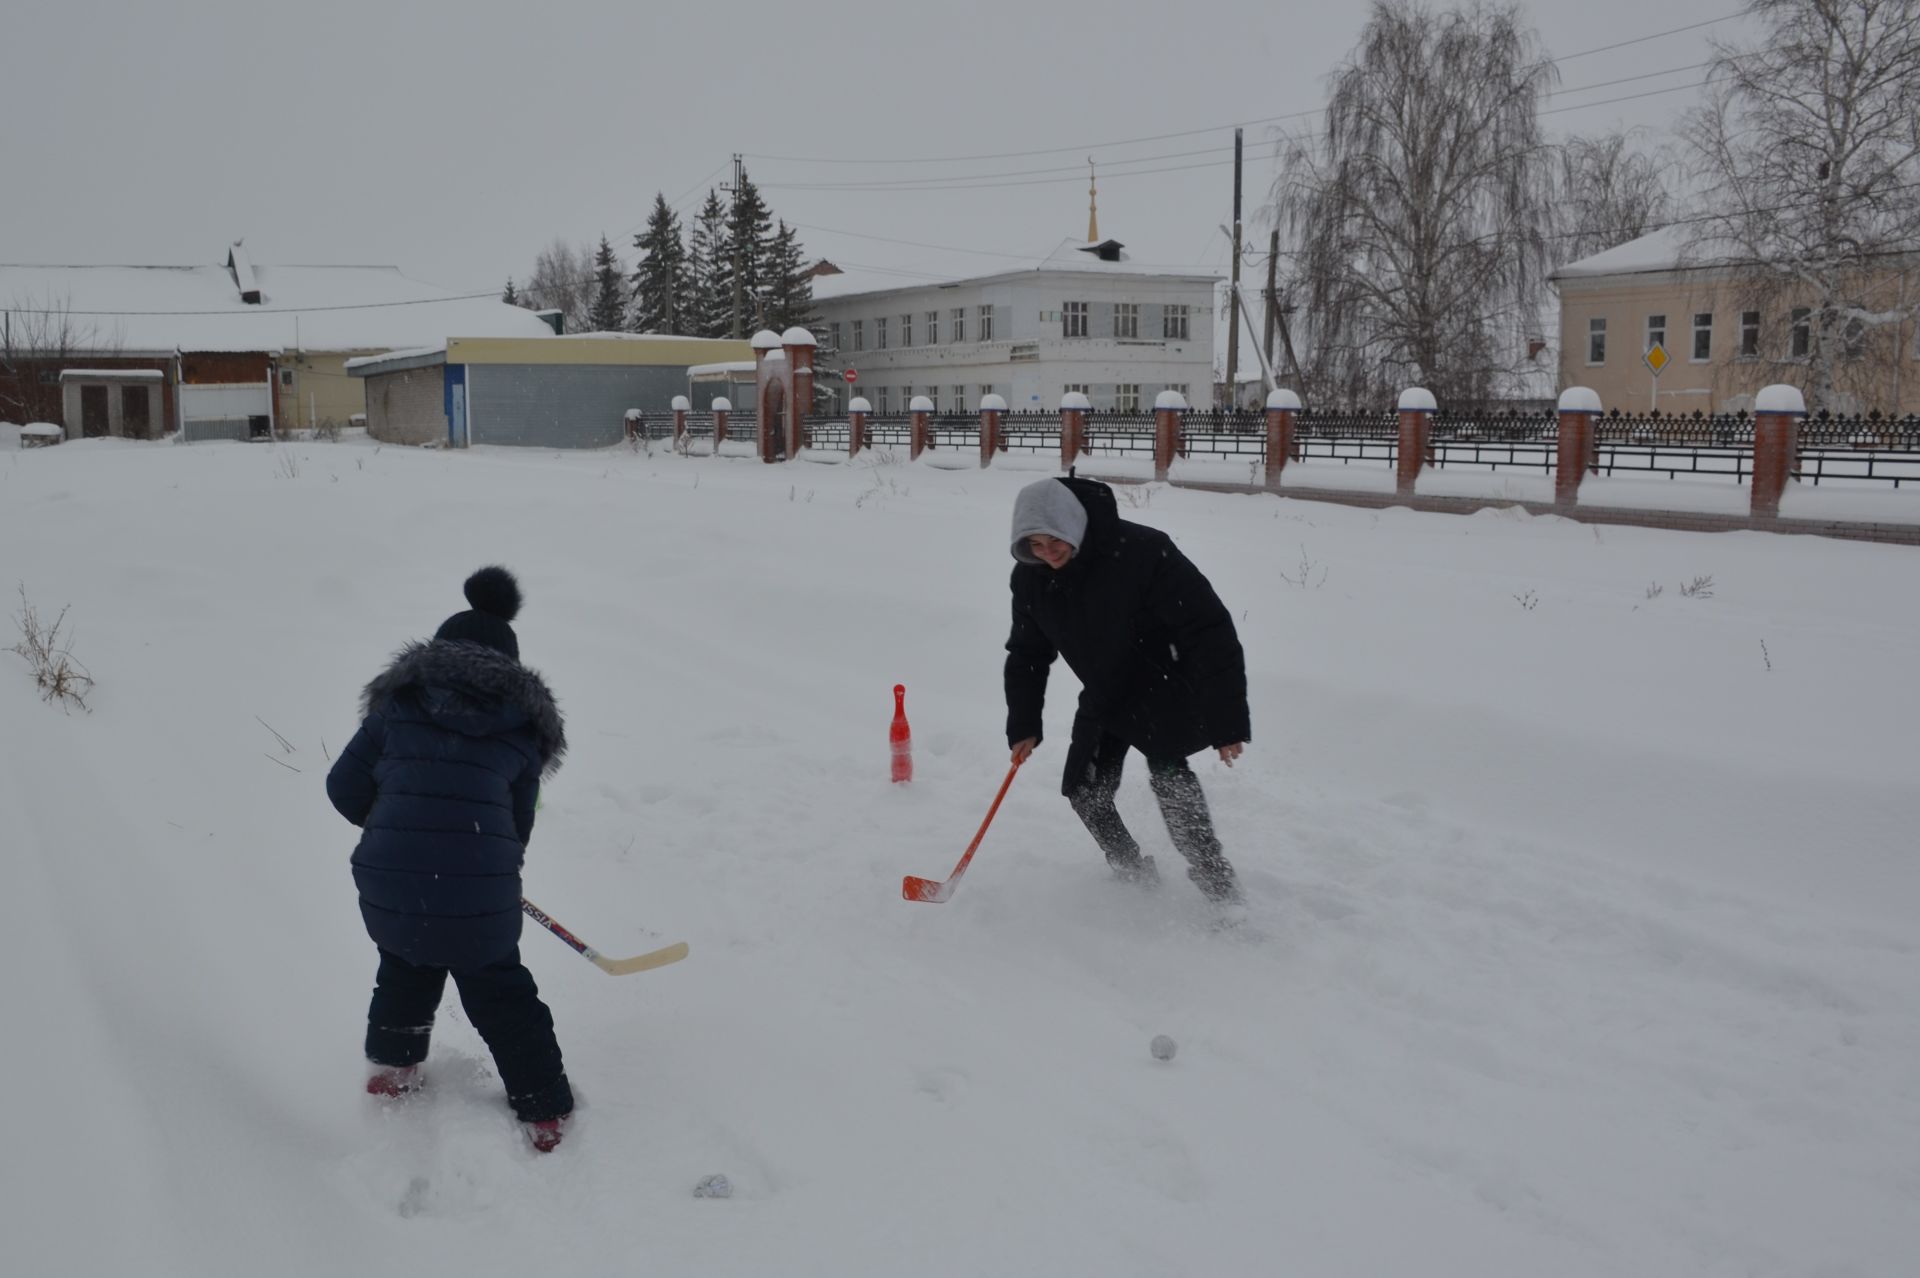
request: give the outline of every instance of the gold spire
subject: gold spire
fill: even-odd
[[[1097,220],[1097,189],[1093,158],[1089,155],[1088,160],[1090,175],[1090,188],[1089,227],[1087,237],[1087,243],[1096,243],[1099,239]]]

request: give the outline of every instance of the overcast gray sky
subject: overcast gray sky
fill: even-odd
[[[10,0],[0,67],[0,262],[187,264],[221,260],[229,240],[244,235],[257,263],[388,263],[434,283],[480,291],[524,275],[550,238],[613,239],[625,259],[656,190],[688,212],[739,151],[778,215],[800,226],[810,256],[936,276],[1019,263],[993,254],[1038,255],[1086,227],[1086,154],[1100,161],[1100,227],[1142,261],[1223,269],[1228,255],[1216,226],[1231,216],[1231,124],[1246,121],[1248,222],[1275,174],[1272,118],[1320,106],[1328,73],[1351,48],[1367,12],[1359,2],[977,0],[972,4],[637,3],[596,0],[275,3],[270,0]],[[1734,13],[1739,0],[1542,0],[1522,6],[1561,65],[1563,91],[1545,105],[1555,132],[1674,124],[1696,95],[1690,90],[1591,104],[1699,82],[1710,36],[1738,37],[1749,24],[1736,19],[1605,52],[1566,56]],[[824,184],[965,178],[958,189],[807,189]],[[889,238],[974,251],[939,254]]]

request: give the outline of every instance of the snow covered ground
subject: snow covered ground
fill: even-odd
[[[1255,740],[1237,769],[1196,761],[1254,904],[1243,936],[1208,931],[1198,895],[1176,874],[1155,897],[1116,886],[1056,789],[1074,685],[1057,674],[1046,743],[1020,778],[952,903],[902,903],[902,874],[946,875],[1006,772],[999,681],[1011,496],[1032,470],[941,470],[882,458],[829,467],[634,454],[91,441],[0,455],[0,566],[46,616],[68,604],[74,651],[98,681],[89,715],[40,703],[19,658],[0,652],[0,836],[8,878],[0,1223],[9,1274],[401,1274],[1594,1276],[1911,1275],[1920,1248],[1920,879],[1914,849],[1920,552],[1758,533],[1699,536],[1489,512],[1464,518],[1132,486],[1121,513],[1172,531],[1236,611],[1250,660]],[[444,1007],[426,1098],[386,1109],[361,1094],[360,1034],[373,965],[346,866],[354,833],[326,804],[322,775],[354,727],[357,691],[398,645],[461,607],[460,579],[491,560],[522,575],[521,645],[570,713],[571,756],[546,793],[528,864],[528,895],[603,951],[619,955],[686,938],[688,962],[612,979],[536,929],[522,948],[555,1012],[583,1109],[569,1144],[544,1159],[521,1143],[456,1001]],[[919,775],[909,788],[886,783],[892,684],[906,683]],[[1175,866],[1136,760],[1121,807],[1163,867]],[[710,1172],[733,1179],[732,1200],[691,1197]],[[1173,1062],[1149,1056],[1155,1033],[1179,1041]]]

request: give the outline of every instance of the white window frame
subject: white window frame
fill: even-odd
[[[967,413],[965,385],[955,385],[951,387],[953,394],[954,412],[961,413]]]
[[[1183,304],[1169,304],[1163,310],[1163,340],[1190,340],[1190,306]]]
[[[1760,359],[1762,334],[1761,313],[1758,309],[1741,312],[1741,335],[1737,358],[1747,360]]]
[[[937,414],[941,411],[939,388],[937,384],[925,386],[924,391],[930,403],[932,413]]]
[[[838,321],[829,323],[829,339],[831,348],[836,351],[842,349],[842,332],[841,325]]]
[[[912,336],[913,330],[913,316],[911,312],[900,315],[900,344],[902,348],[910,348],[913,344]]]
[[[1130,413],[1140,412],[1140,383],[1115,384],[1114,399],[1116,411]]]
[[[927,345],[938,345],[940,342],[939,313],[938,309],[925,312],[927,325]]]
[[[876,387],[876,398],[875,402],[877,414],[884,415],[890,411],[890,388],[886,386]]]
[[[994,385],[990,384],[983,384],[976,387],[978,399],[976,402],[984,401],[987,396],[997,393]]]
[[[1122,302],[1114,304],[1113,335],[1115,339],[1137,340],[1139,335],[1139,303]]]
[[[1088,337],[1089,317],[1089,304],[1084,301],[1068,301],[1063,303],[1062,313],[1062,339],[1084,338]]]
[[[994,305],[990,304],[981,304],[976,308],[977,322],[977,340],[981,342],[988,342],[994,340]]]
[[[886,316],[875,318],[875,328],[876,350],[886,350],[888,346],[888,320]]]
[[[1692,343],[1690,347],[1690,362],[1703,364],[1711,361],[1712,339],[1714,324],[1714,312],[1695,312],[1692,316]],[[1702,337],[1705,336],[1706,354],[1701,353]]]
[[[1587,366],[1592,367],[1604,366],[1606,362],[1606,355],[1608,320],[1604,317],[1590,317],[1587,346]]]
[[[1790,312],[1789,344],[1787,356],[1788,360],[1808,360],[1811,354],[1811,321],[1812,309],[1808,307],[1794,307]]]
[[[1663,313],[1647,315],[1643,352],[1651,351],[1656,339],[1666,350],[1667,316]]]
[[[864,350],[864,321],[858,319],[851,321],[852,341],[852,349],[857,352]]]
[[[962,343],[966,341],[966,307],[953,307],[949,313],[951,336],[949,340],[953,343]]]

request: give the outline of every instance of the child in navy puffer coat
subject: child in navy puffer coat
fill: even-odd
[[[394,1096],[415,1089],[446,978],[451,975],[473,1025],[488,1045],[514,1110],[540,1149],[552,1148],[574,1103],[550,1015],[517,951],[521,922],[521,871],[541,778],[556,768],[565,750],[563,719],[541,676],[521,665],[512,622],[521,604],[517,582],[505,569],[488,566],[464,583],[471,608],[447,619],[430,643],[409,643],[363,692],[363,725],[328,774],[327,794],[340,813],[364,831],[351,859],[363,918],[380,955],[364,1051],[376,1068],[367,1085],[370,1093]]]

